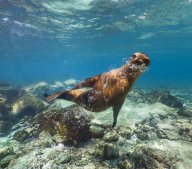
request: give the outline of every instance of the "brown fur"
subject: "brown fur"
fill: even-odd
[[[127,94],[128,94],[137,78],[141,75],[142,71],[137,66],[144,64],[146,68],[149,65],[150,61],[147,55],[142,53],[138,52],[133,54],[129,62],[125,65],[117,69],[112,70],[108,72],[86,79],[80,83],[74,88],[68,91],[59,92],[47,97],[47,101],[51,101],[55,99],[65,99],[76,103],[82,107],[90,111],[97,112],[103,111],[110,107],[114,108],[113,109],[113,117],[114,119],[113,124],[113,128],[116,124],[118,114],[123,104]],[[87,86],[90,89],[86,89]]]

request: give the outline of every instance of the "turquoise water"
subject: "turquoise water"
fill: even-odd
[[[192,71],[191,67],[192,61],[192,0],[49,0],[0,0],[0,169],[87,169],[192,169]],[[117,117],[117,125],[112,128],[113,120],[113,110],[117,110],[116,98],[108,105],[110,100],[104,94],[110,84],[116,83],[122,89],[124,85],[118,84],[114,78],[102,78],[101,91],[95,90],[99,97],[91,97],[91,88],[87,88],[88,92],[88,100],[84,98],[84,93],[73,99],[80,98],[79,106],[64,99],[56,99],[52,102],[47,102],[43,94],[52,94],[62,90],[70,90],[80,81],[86,78],[106,72],[126,64],[132,54],[138,51],[145,53],[150,57],[151,63],[149,67],[138,80],[126,97]],[[93,100],[99,101],[93,106],[98,107],[113,106],[99,113],[89,112],[83,103],[89,104]],[[71,98],[68,92],[56,98]],[[134,76],[129,72],[136,66],[132,63],[127,75]],[[118,102],[123,100],[117,90]],[[107,95],[111,96],[113,91]]]
[[[45,81],[49,82],[56,81],[61,81],[72,78],[82,80],[85,78],[119,67],[124,64],[131,54],[137,51],[141,51],[148,54],[152,61],[150,68],[139,80],[137,85],[154,86],[191,86],[192,82],[191,69],[191,65],[192,59],[191,55],[192,49],[192,1],[190,0],[162,0],[158,1],[148,0],[108,0],[59,0],[55,1],[47,0],[0,0],[0,80],[20,85],[34,83],[40,81]]]

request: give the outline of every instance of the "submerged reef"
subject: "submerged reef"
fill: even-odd
[[[70,79],[68,80],[67,80],[63,82],[61,82],[57,81],[50,84],[46,82],[38,82],[38,83],[26,86],[23,89],[28,92],[29,92],[35,96],[42,99],[44,94],[47,93],[53,93],[57,91],[63,90],[63,89],[67,90],[73,88],[78,81],[74,79]]]
[[[0,85],[0,136],[2,136],[5,134],[9,133],[10,129],[11,129],[12,125],[16,123],[24,117],[27,116],[32,116],[32,117],[41,112],[45,109],[46,105],[47,104],[30,93],[18,88],[12,86],[6,83],[1,82]]]
[[[5,83],[0,83],[0,168],[17,169],[21,168],[25,169],[40,168],[45,169],[54,168],[58,169],[62,168],[71,169],[95,169],[99,168],[106,169],[177,169],[192,168],[192,114],[190,96],[187,95],[188,91],[184,94],[183,90],[157,90],[135,89],[130,92],[119,115],[118,124],[115,128],[111,128],[112,112],[110,109],[104,112],[96,114],[86,111],[75,104],[70,106],[67,102],[59,100],[51,105],[46,104],[41,98],[41,94],[45,91],[45,88],[35,88],[32,84],[33,88],[26,87],[18,89]],[[50,91],[58,89],[54,86],[52,90],[49,84],[47,84]],[[59,91],[61,86],[58,86]]]

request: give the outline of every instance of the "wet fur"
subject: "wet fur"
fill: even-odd
[[[80,83],[74,88],[70,90],[66,91],[59,92],[52,95],[46,97],[46,100],[50,102],[55,99],[63,99],[71,101],[76,103],[82,107],[90,111],[94,112],[98,112],[103,111],[110,107],[114,108],[113,109],[113,117],[114,119],[113,124],[113,128],[116,124],[118,114],[121,108],[128,93],[131,89],[133,85],[136,80],[141,74],[143,70],[143,65],[148,66],[150,62],[149,58],[143,53],[138,52],[133,55],[128,63],[122,67],[110,71],[87,79]],[[89,86],[89,90],[85,89]]]

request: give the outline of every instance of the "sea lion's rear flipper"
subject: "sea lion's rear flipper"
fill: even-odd
[[[66,91],[62,92],[58,92],[54,94],[50,95],[46,94],[44,94],[44,96],[46,100],[46,101],[50,102],[56,99],[60,99],[63,98],[66,92]]]
[[[92,77],[88,78],[76,85],[73,89],[77,89],[85,87],[93,87],[96,81],[97,82],[98,81],[101,75],[99,75]]]
[[[46,101],[50,102],[56,99],[62,99],[74,102],[76,102],[76,98],[77,98],[82,94],[87,92],[87,90],[83,89],[76,89],[74,90],[64,91],[55,93],[55,94],[50,95],[46,94],[44,94]]]

